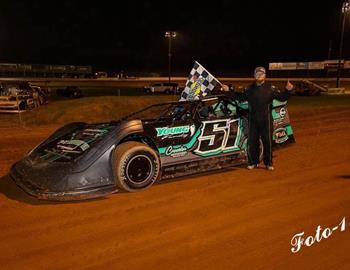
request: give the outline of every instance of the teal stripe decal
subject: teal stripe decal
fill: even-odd
[[[273,102],[272,107],[273,105],[273,109],[274,107],[283,106],[287,104],[287,101],[282,102],[274,99]]]

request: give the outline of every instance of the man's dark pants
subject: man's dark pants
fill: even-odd
[[[272,128],[271,123],[271,117],[258,118],[250,117],[249,122],[248,146],[248,159],[249,165],[259,164],[259,139],[260,137],[263,145],[264,154],[263,157],[263,161],[265,165],[272,166],[272,139],[271,132]]]

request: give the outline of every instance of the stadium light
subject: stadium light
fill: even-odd
[[[349,10],[350,12],[350,1],[346,1],[344,2],[343,3],[342,8],[342,12],[343,14],[348,12]]]
[[[166,31],[165,33],[165,37],[168,38],[168,72],[169,84],[171,81],[171,59],[172,55],[171,50],[171,42],[176,36],[176,32],[170,31]]]
[[[343,17],[341,27],[341,33],[339,49],[339,58],[338,63],[337,78],[336,87],[339,88],[340,86],[340,81],[341,65],[343,49],[344,34],[346,17],[347,13],[349,13],[350,9],[350,0],[347,0],[343,2],[341,12],[342,10],[342,15]]]

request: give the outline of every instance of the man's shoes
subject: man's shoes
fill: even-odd
[[[253,165],[249,165],[248,164],[247,169],[251,170],[258,167],[258,165],[256,164],[251,164]]]
[[[270,171],[273,171],[274,169],[275,168],[271,165],[266,165],[266,169]]]

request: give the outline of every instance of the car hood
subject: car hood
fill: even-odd
[[[103,141],[104,138],[116,128],[116,125],[108,123],[96,124],[74,123],[63,127],[50,136],[49,138],[37,147],[23,159],[12,166],[11,170],[11,174],[18,184],[25,186],[36,193],[57,192],[63,192],[75,189],[83,186],[84,180],[83,178],[74,174],[74,168],[78,163],[94,146]],[[76,177],[72,180],[72,176]]]
[[[106,123],[87,124],[81,122],[69,124],[59,129],[37,147],[32,150],[28,156],[32,161],[46,163],[73,163],[75,172],[84,170],[89,166],[109,149],[115,145],[127,135],[137,132],[143,132],[141,120],[119,120]]]
[[[110,162],[114,147],[127,134],[140,131],[141,121],[132,120],[98,124],[72,123],[58,130],[42,143],[34,149],[23,159],[14,164],[11,169],[11,174],[16,183],[32,194],[42,194],[46,192],[65,192],[83,188],[88,188],[113,184],[113,174]]]
[[[109,123],[89,124],[84,124],[76,126],[57,136],[54,133],[52,139],[45,142],[38,147],[30,154],[30,158],[34,161],[38,163],[42,162],[43,164],[48,163],[62,163],[75,161],[89,151],[116,129],[117,125]]]

